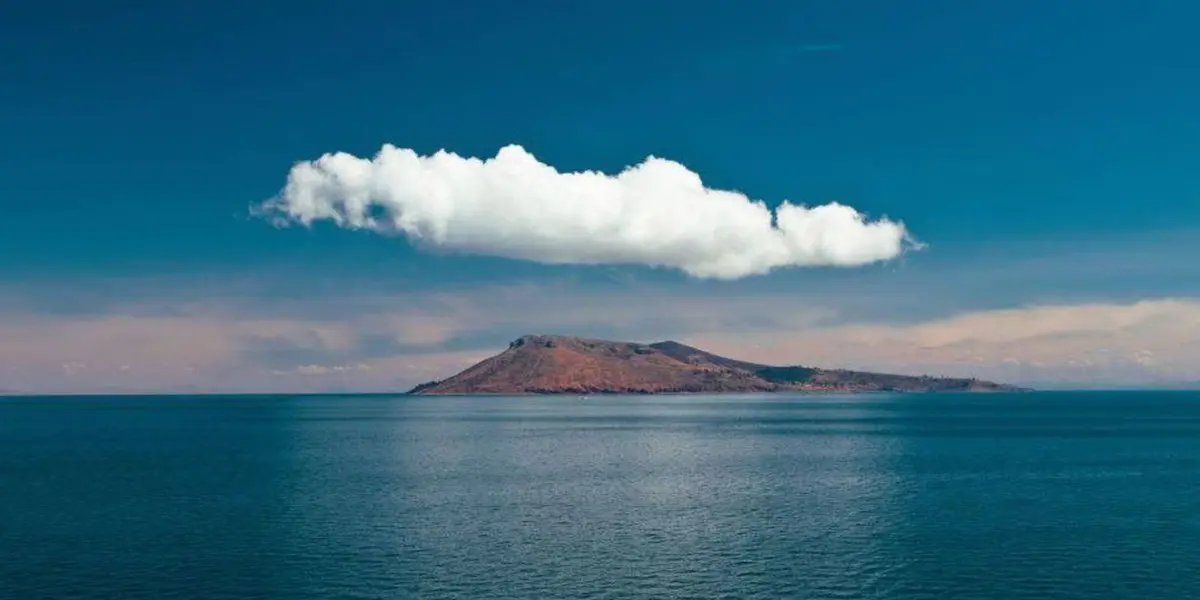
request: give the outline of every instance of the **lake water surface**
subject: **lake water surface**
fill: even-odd
[[[1004,395],[510,398],[274,397],[0,398],[0,599],[464,598],[782,598],[1003,600],[1065,598],[1181,600],[1200,597],[1200,393],[1081,392]]]

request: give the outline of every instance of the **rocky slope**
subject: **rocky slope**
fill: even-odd
[[[561,336],[527,335],[512,342],[506,350],[444,380],[420,384],[409,393],[426,395],[483,394],[724,393],[803,391],[853,392],[876,391],[923,392],[934,391],[984,392],[1019,391],[1016,387],[972,379],[921,377],[793,366],[771,366],[725,358],[672,341],[647,344],[609,341]]]

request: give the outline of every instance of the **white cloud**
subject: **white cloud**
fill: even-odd
[[[762,203],[739,192],[706,188],[699,175],[678,162],[652,157],[615,175],[594,171],[561,173],[516,145],[505,146],[491,159],[466,158],[444,151],[422,157],[413,150],[385,145],[372,160],[338,152],[295,164],[280,195],[257,208],[281,224],[329,220],[342,227],[403,235],[419,246],[446,251],[526,260],[549,264],[638,264],[679,269],[698,278],[736,279],[786,267],[823,266],[856,266],[894,258],[913,245],[902,223],[884,219],[869,221],[852,207],[836,203],[810,207],[784,202],[774,213]]]

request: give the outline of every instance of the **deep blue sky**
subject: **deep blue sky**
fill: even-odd
[[[868,212],[901,218],[932,250],[1036,239],[1071,239],[1188,227],[1200,220],[1197,161],[1200,152],[1200,44],[1194,39],[1200,4],[1182,1],[1040,1],[654,2],[358,2],[340,7],[327,3],[116,1],[8,3],[0,14],[0,268],[13,277],[224,269],[293,264],[401,271],[423,260],[396,241],[337,231],[276,231],[240,217],[247,206],[277,192],[291,163],[337,149],[371,155],[384,141],[430,153],[439,148],[488,157],[505,143],[519,143],[559,169],[619,169],[652,153],[680,160],[716,187],[736,188],[769,202],[842,200]],[[472,271],[471,261],[441,261],[441,268]]]

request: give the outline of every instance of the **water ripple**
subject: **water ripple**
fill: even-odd
[[[1200,598],[1200,526],[1194,499],[1200,490],[1200,395],[1131,393],[998,396],[659,398],[606,398],[585,403],[533,398],[444,399],[316,398],[14,400],[0,406],[0,598],[150,599],[315,598],[655,598],[962,600]]]

